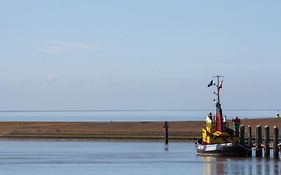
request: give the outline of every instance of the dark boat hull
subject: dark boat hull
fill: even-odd
[[[224,156],[244,156],[244,157],[248,156],[250,149],[247,148],[243,146],[238,143],[231,143],[213,144],[201,144],[197,142],[196,145],[197,153],[200,155],[205,155]]]

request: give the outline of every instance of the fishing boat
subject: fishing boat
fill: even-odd
[[[240,119],[236,118],[232,120],[233,122],[234,129],[229,128],[226,118],[222,114],[222,110],[220,100],[220,91],[222,88],[223,80],[219,80],[223,77],[221,76],[214,76],[218,79],[216,83],[212,80],[208,85],[208,87],[215,87],[215,91],[216,99],[214,100],[216,105],[216,113],[214,117],[211,112],[207,117],[205,125],[202,129],[202,137],[195,144],[196,150],[199,155],[208,155],[229,156],[247,156],[249,151],[247,147],[239,143],[240,140],[239,135],[239,131]]]

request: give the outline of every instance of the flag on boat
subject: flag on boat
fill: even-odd
[[[214,86],[213,81],[212,79],[211,81],[208,85],[208,87],[212,86],[213,84]]]

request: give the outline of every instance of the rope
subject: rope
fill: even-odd
[[[249,151],[254,149],[251,148],[248,148],[244,146],[239,143],[238,144],[238,145],[245,149]]]

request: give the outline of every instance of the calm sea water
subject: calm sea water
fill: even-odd
[[[192,121],[205,120],[206,116],[211,111],[128,111],[110,112],[107,111],[103,112],[0,112],[0,121],[167,121]],[[237,116],[241,118],[256,118],[271,117],[275,117],[277,111],[224,111],[224,116],[225,114],[229,120]]]
[[[141,175],[146,174],[161,175],[198,174],[212,175],[216,174],[220,175],[225,174],[246,174],[250,175],[273,174],[280,174],[280,162],[276,161],[252,158],[228,158],[200,157],[196,155],[193,143],[171,143],[167,146],[160,142],[124,142],[102,141],[74,141],[52,140],[29,141],[23,140],[0,140],[0,174],[7,175],[81,175],[91,175],[95,174],[100,175]]]

